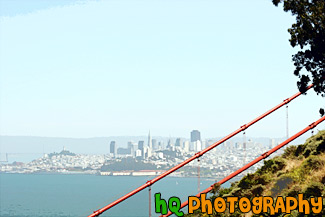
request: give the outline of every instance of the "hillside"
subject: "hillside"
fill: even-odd
[[[253,174],[248,174],[239,181],[232,184],[230,188],[223,188],[217,185],[214,187],[210,201],[217,197],[240,197],[246,197],[251,200],[253,197],[264,196],[270,196],[275,199],[278,196],[289,196],[298,198],[298,194],[304,193],[304,199],[309,199],[311,197],[323,197],[323,209],[321,213],[316,215],[309,214],[308,216],[325,216],[325,212],[324,207],[325,201],[324,197],[325,193],[325,131],[320,131],[318,134],[311,137],[303,144],[298,146],[291,146],[287,147],[282,155],[264,161],[264,165]],[[193,216],[271,216],[269,213],[261,213],[257,215],[251,212],[243,213],[236,206],[235,213],[229,215],[229,209],[227,206],[225,213],[215,213],[211,215],[197,211],[192,214],[187,214],[186,217]],[[290,214],[276,214],[272,216],[306,216],[294,209]]]

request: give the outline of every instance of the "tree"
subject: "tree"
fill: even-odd
[[[291,36],[289,40],[292,47],[300,46],[300,51],[293,55],[292,58],[295,67],[294,74],[299,77],[297,84],[299,90],[304,93],[308,85],[312,82],[315,86],[313,88],[315,92],[323,97],[325,97],[325,43],[325,0],[271,0],[276,7],[282,2],[285,13],[289,11],[296,17],[296,21],[288,30]]]

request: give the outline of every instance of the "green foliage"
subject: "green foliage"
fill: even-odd
[[[256,184],[267,185],[265,184],[269,183],[270,179],[271,178],[266,175],[260,175],[262,176],[258,176],[256,179]]]
[[[313,182],[309,184],[306,188],[303,193],[305,195],[303,196],[307,198],[314,197],[320,197],[322,196],[322,192],[325,191],[325,189],[324,185],[318,182]]]
[[[325,152],[325,131],[323,131],[308,139],[305,144],[301,145],[300,145],[296,148],[295,155],[296,156],[302,155],[307,158],[308,157],[311,155],[317,155]]]
[[[69,156],[75,156],[76,154],[71,152],[67,150],[63,150],[59,153],[55,153],[57,152],[51,153],[48,155],[49,157],[50,158],[54,156],[64,155]]]
[[[263,191],[265,190],[265,186],[260,184],[253,186],[251,190],[252,195],[253,197],[262,196]]]
[[[291,158],[295,157],[295,153],[297,148],[296,146],[287,146],[289,147],[285,148],[284,153],[282,156],[282,157],[287,158]]]
[[[255,176],[253,174],[249,174],[249,173],[239,181],[238,187],[240,187],[242,189],[248,189],[252,187],[252,186],[256,184]]]
[[[285,12],[289,11],[296,17],[296,21],[288,30],[291,36],[290,40],[289,40],[292,47],[298,46],[302,49],[292,56],[295,68],[294,73],[300,79],[297,83],[298,87],[301,92],[305,92],[308,84],[311,80],[315,85],[313,87],[316,93],[325,96],[325,82],[324,78],[325,70],[325,13],[325,0],[272,0],[274,5],[278,6],[280,2],[283,2],[283,7]],[[303,68],[306,72],[302,72]]]
[[[300,145],[298,146],[297,147],[295,152],[295,156],[297,157],[303,154],[303,153],[305,149],[306,145]]]
[[[226,188],[220,187],[222,186],[218,183],[217,183],[213,186],[213,190],[212,188],[211,193],[215,194],[214,195],[214,197],[222,197],[229,194],[232,190],[234,187],[234,186],[233,184],[230,188]]]
[[[107,163],[101,167],[101,171],[113,171],[132,170],[136,171],[141,170],[153,170],[157,169],[156,165],[149,163],[145,163],[141,161],[139,161],[133,158],[129,157],[130,158],[122,158],[121,161],[116,161],[109,163]]]
[[[311,156],[304,161],[302,165],[302,169],[304,169],[304,170],[309,172],[311,170],[318,170],[324,167],[325,163],[324,160],[321,159],[317,156],[311,155],[313,156]]]
[[[269,160],[265,160],[264,163],[264,165],[256,172],[260,174],[267,173],[271,173],[273,174],[280,170],[282,170],[286,165],[285,160],[282,158],[276,157],[274,158]]]
[[[219,191],[219,195],[217,196],[222,197],[225,195],[229,194],[232,190],[232,188],[221,188]]]
[[[213,186],[213,190],[212,188],[211,193],[216,194],[218,193],[221,187],[222,186],[218,183],[215,183]]]
[[[242,195],[242,189],[238,187],[235,187],[235,189],[234,187],[230,193],[232,196],[238,197]]]
[[[325,185],[325,176],[323,176],[321,180],[321,183]]]
[[[302,190],[301,186],[297,185],[294,185],[294,186],[287,190],[285,195],[292,197],[298,197],[298,193],[299,195],[302,191]]]

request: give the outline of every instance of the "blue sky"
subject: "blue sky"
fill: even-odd
[[[139,135],[146,135],[150,128],[153,136],[177,136],[188,137],[191,130],[196,129],[201,130],[203,138],[224,136],[297,92],[296,82],[297,78],[293,74],[293,65],[290,57],[296,50],[291,47],[288,41],[289,37],[287,30],[295,20],[291,15],[272,5],[271,0],[238,1],[150,0],[65,1],[17,1],[0,0],[0,97],[1,135],[61,136],[66,137],[81,137]],[[290,103],[290,134],[294,133],[319,118],[318,109],[325,106],[324,99],[311,92]],[[247,135],[263,137],[285,137],[285,110],[281,109],[275,114],[248,130]],[[325,125],[321,124],[317,129],[323,129]]]

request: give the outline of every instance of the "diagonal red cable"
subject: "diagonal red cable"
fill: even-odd
[[[323,117],[316,121],[311,124],[302,130],[286,140],[278,145],[267,152],[266,152],[259,157],[244,166],[228,176],[216,183],[212,185],[208,188],[196,195],[196,197],[200,197],[201,194],[210,192],[215,184],[222,184],[228,181],[242,172],[246,170],[255,164],[262,160],[266,158],[270,155],[278,150],[292,141],[305,133],[311,129],[312,129],[325,120],[325,116],[323,116]],[[188,205],[188,201],[185,202],[181,204],[181,208],[183,208]],[[169,211],[166,215],[162,215],[161,217],[165,217],[169,216],[174,213]]]
[[[212,149],[228,140],[239,133],[243,131],[254,124],[267,116],[280,108],[285,105],[289,103],[294,99],[301,95],[303,93],[299,92],[289,98],[286,99],[281,103],[248,123],[242,126],[238,129],[232,133],[217,142],[213,144],[189,158],[184,161],[176,166],[168,170],[162,174],[151,180],[146,182],[146,183],[125,195],[104,207],[96,211],[95,211],[90,215],[87,217],[93,217],[98,216],[107,210],[111,208],[137,193],[150,186],[161,179],[165,177],[184,166],[197,158],[198,158]],[[313,84],[312,84],[308,86],[306,91],[313,87]]]

